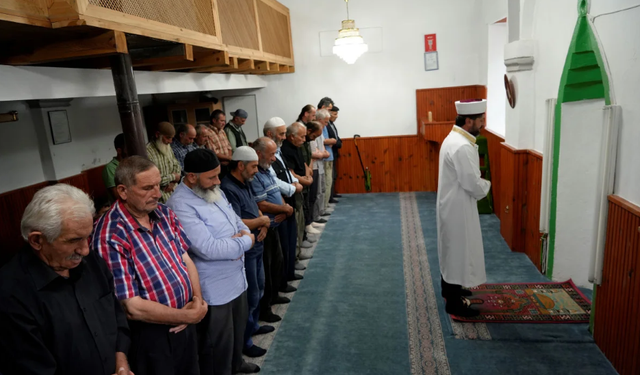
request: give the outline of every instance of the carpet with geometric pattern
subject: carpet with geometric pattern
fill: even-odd
[[[471,301],[472,307],[480,312],[480,316],[470,317],[463,317],[452,315],[453,319],[466,322],[505,323],[589,323],[591,308],[591,303],[580,291],[571,280],[563,282],[525,283],[485,284],[469,289],[473,295],[465,298]]]

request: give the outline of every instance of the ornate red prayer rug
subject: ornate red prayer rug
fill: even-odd
[[[566,282],[486,284],[470,289],[473,295],[467,298],[472,302],[472,308],[479,310],[481,315],[470,318],[461,317],[452,315],[452,319],[468,322],[503,323],[589,323],[591,308],[591,303],[580,291],[570,279]]]

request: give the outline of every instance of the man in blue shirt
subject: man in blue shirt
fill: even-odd
[[[286,281],[299,280],[303,278],[301,275],[295,273],[295,252],[297,241],[297,230],[293,207],[285,202],[282,197],[275,178],[268,172],[271,165],[276,159],[277,146],[275,142],[266,136],[258,139],[253,143],[253,147],[258,155],[259,159],[259,171],[251,185],[256,201],[260,210],[272,218],[274,223],[277,224],[283,256],[294,255],[293,262],[285,262],[286,267],[284,274],[285,278],[280,286],[282,291],[291,290],[292,287],[286,284]]]
[[[264,244],[270,225],[270,218],[260,212],[249,185],[258,171],[258,157],[255,151],[249,146],[239,146],[234,152],[229,165],[230,173],[222,179],[221,187],[235,212],[241,217],[243,222],[254,234],[256,241],[253,249],[245,253],[245,267],[248,285],[247,293],[248,307],[248,319],[245,331],[245,352],[255,351],[251,336],[257,334],[262,334],[274,331],[274,327],[267,325],[260,327],[258,323],[260,316],[259,302],[264,293],[265,279],[263,260]]]
[[[212,150],[198,149],[186,154],[184,167],[186,175],[167,203],[177,215],[192,244],[189,251],[200,276],[203,298],[209,306],[208,313],[198,326],[200,369],[202,374],[225,374],[258,372],[260,367],[243,361],[242,353],[248,309],[246,296],[247,282],[244,270],[244,254],[252,248],[256,238],[235,212],[219,187],[220,163]]]

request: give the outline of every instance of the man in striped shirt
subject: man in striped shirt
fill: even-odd
[[[150,141],[146,146],[146,150],[149,158],[155,165],[159,171],[161,176],[160,187],[161,194],[160,203],[164,203],[168,200],[181,178],[181,166],[175,156],[171,146],[172,140],[176,132],[174,126],[168,122],[162,122],[158,124],[158,128],[155,134],[155,139]]]
[[[161,176],[157,167],[148,159],[138,156],[133,156],[122,161],[116,170],[115,182],[120,199],[97,221],[91,243],[92,249],[104,258],[114,277],[115,294],[120,301],[128,317],[132,340],[129,358],[132,371],[138,375],[199,375],[196,332],[194,325],[202,320],[207,312],[207,306],[202,297],[198,273],[187,252],[191,244],[174,212],[158,202],[161,196],[160,190]]]

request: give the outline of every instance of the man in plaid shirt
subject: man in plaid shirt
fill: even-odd
[[[207,312],[207,305],[202,298],[198,273],[187,252],[191,244],[174,212],[158,202],[161,196],[160,188],[161,176],[157,167],[148,159],[138,156],[133,156],[122,161],[116,170],[115,182],[120,199],[97,221],[91,243],[93,250],[104,258],[114,276],[115,292],[127,315],[131,331],[132,342],[129,358],[132,371],[138,375],[199,375],[196,331],[194,325],[202,320]]]
[[[230,143],[224,130],[223,130],[226,124],[226,116],[222,110],[214,110],[211,115],[209,128],[212,132],[211,140],[214,147],[213,150],[220,161],[224,166],[232,159],[232,148]]]
[[[184,159],[187,153],[197,148],[194,142],[196,138],[197,134],[196,130],[194,126],[190,124],[176,125],[176,135],[171,143],[171,147],[176,158],[180,164],[182,170],[184,167]]]
[[[158,124],[158,128],[155,134],[155,139],[150,141],[146,146],[146,150],[149,158],[155,165],[158,169],[161,175],[160,188],[161,194],[160,202],[164,204],[168,200],[181,178],[181,167],[170,145],[176,133],[174,126],[168,122],[162,122]]]

